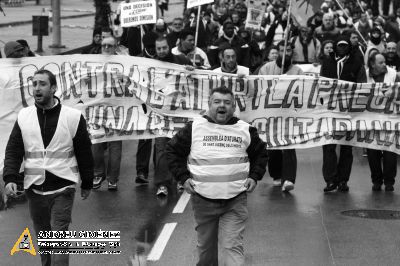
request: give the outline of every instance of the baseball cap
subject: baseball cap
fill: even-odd
[[[19,43],[15,41],[10,41],[5,44],[4,49],[5,56],[8,57],[13,54],[13,53],[24,49],[24,46]]]

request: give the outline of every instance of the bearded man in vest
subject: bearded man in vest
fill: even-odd
[[[368,160],[371,172],[371,177],[373,185],[372,188],[373,191],[380,191],[383,183],[385,186],[385,191],[390,192],[394,191],[395,178],[397,171],[397,154],[389,151],[384,151],[373,149],[367,149]],[[367,83],[382,83],[391,84],[400,82],[400,79],[395,70],[386,66],[384,54],[378,53],[373,53],[368,60]]]
[[[29,204],[29,209],[36,234],[40,231],[67,231],[70,223],[76,184],[81,180],[81,198],[86,199],[89,195],[92,187],[93,177],[93,160],[91,150],[91,143],[87,129],[85,120],[80,111],[60,104],[60,99],[53,95],[57,89],[56,77],[49,70],[38,70],[34,75],[32,80],[35,105],[22,109],[19,113],[6,147],[3,175],[6,193],[11,196],[17,193],[16,179],[20,169],[23,158],[24,162],[24,187]],[[69,259],[68,254],[41,254],[42,265],[69,265]]]
[[[189,123],[168,142],[166,149],[170,170],[176,179],[183,183],[186,191],[191,194],[198,241],[197,246],[199,257],[198,266],[218,265],[218,235],[224,252],[221,257],[224,265],[245,265],[243,242],[243,235],[248,214],[247,203],[247,192],[252,192],[255,188],[258,180],[262,178],[266,170],[267,155],[265,144],[259,137],[256,129],[245,122],[233,116],[235,109],[235,102],[233,92],[225,87],[219,87],[212,90],[210,94],[208,113],[202,117],[195,118],[193,122]]]

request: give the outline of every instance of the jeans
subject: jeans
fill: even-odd
[[[168,186],[172,185],[173,179],[171,172],[169,171],[166,153],[165,151],[166,145],[170,138],[165,137],[155,138],[155,148],[156,160],[155,169],[154,182],[156,186],[160,186],[163,185]]]
[[[137,175],[143,175],[147,178],[148,177],[150,160],[152,147],[152,139],[140,139],[138,143],[138,146],[136,156],[136,169]]]
[[[30,189],[26,190],[26,194],[29,205],[30,216],[31,216],[36,234],[40,231],[68,231],[69,224],[71,223],[71,216],[75,192],[75,188],[68,188],[61,192],[49,195],[41,195],[37,194]],[[69,254],[41,254],[41,261],[43,266],[48,266],[53,265],[62,266],[69,265]]]
[[[285,150],[268,150],[268,169],[270,176],[274,179],[282,179],[283,182],[287,180],[295,184],[297,169],[297,160],[296,153],[295,149],[289,149]]]
[[[395,181],[395,177],[397,173],[397,154],[392,152],[372,149],[367,149],[368,158],[369,166],[370,166],[372,183],[375,184],[382,185],[383,183],[386,185],[394,185]]]
[[[218,266],[218,235],[220,235],[223,252],[222,256],[223,265],[232,266],[238,266],[245,265],[244,249],[243,244],[243,235],[245,228],[245,223],[248,218],[247,197],[247,193],[245,192],[231,199],[218,199],[214,200],[205,198],[197,194],[192,195],[192,205],[194,213],[194,217],[196,222],[197,240],[197,247],[199,256],[199,260],[196,266]]]
[[[113,183],[117,182],[119,177],[120,171],[120,167],[122,147],[122,141],[113,141],[111,142],[107,142],[95,144],[92,145],[92,150],[94,161],[94,176],[98,176],[107,177],[108,181]],[[108,152],[108,163],[106,167],[105,163],[105,159],[104,152],[106,149]]]
[[[341,182],[348,182],[350,177],[353,159],[352,150],[351,146],[344,145],[340,145],[340,152],[339,161],[337,160],[336,149],[336,144],[329,144],[323,146],[323,163],[322,170],[324,179],[326,183],[335,183],[337,184]]]

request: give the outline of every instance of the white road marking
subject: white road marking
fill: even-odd
[[[183,213],[185,208],[187,204],[190,199],[190,194],[188,194],[185,190],[180,197],[180,198],[177,203],[172,213]]]
[[[169,239],[173,232],[177,224],[178,223],[166,223],[163,228],[160,234],[150,252],[147,258],[148,261],[155,261],[159,260],[167,244]]]

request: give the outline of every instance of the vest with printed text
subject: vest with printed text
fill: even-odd
[[[192,136],[191,151],[188,158],[188,168],[192,177],[195,191],[202,196],[212,199],[227,199],[232,198],[246,190],[244,183],[248,177],[250,165],[247,152],[246,151],[249,146],[251,141],[248,124],[240,120],[236,124],[230,125],[222,125],[210,122],[204,118],[198,118],[194,120],[192,127]]]

